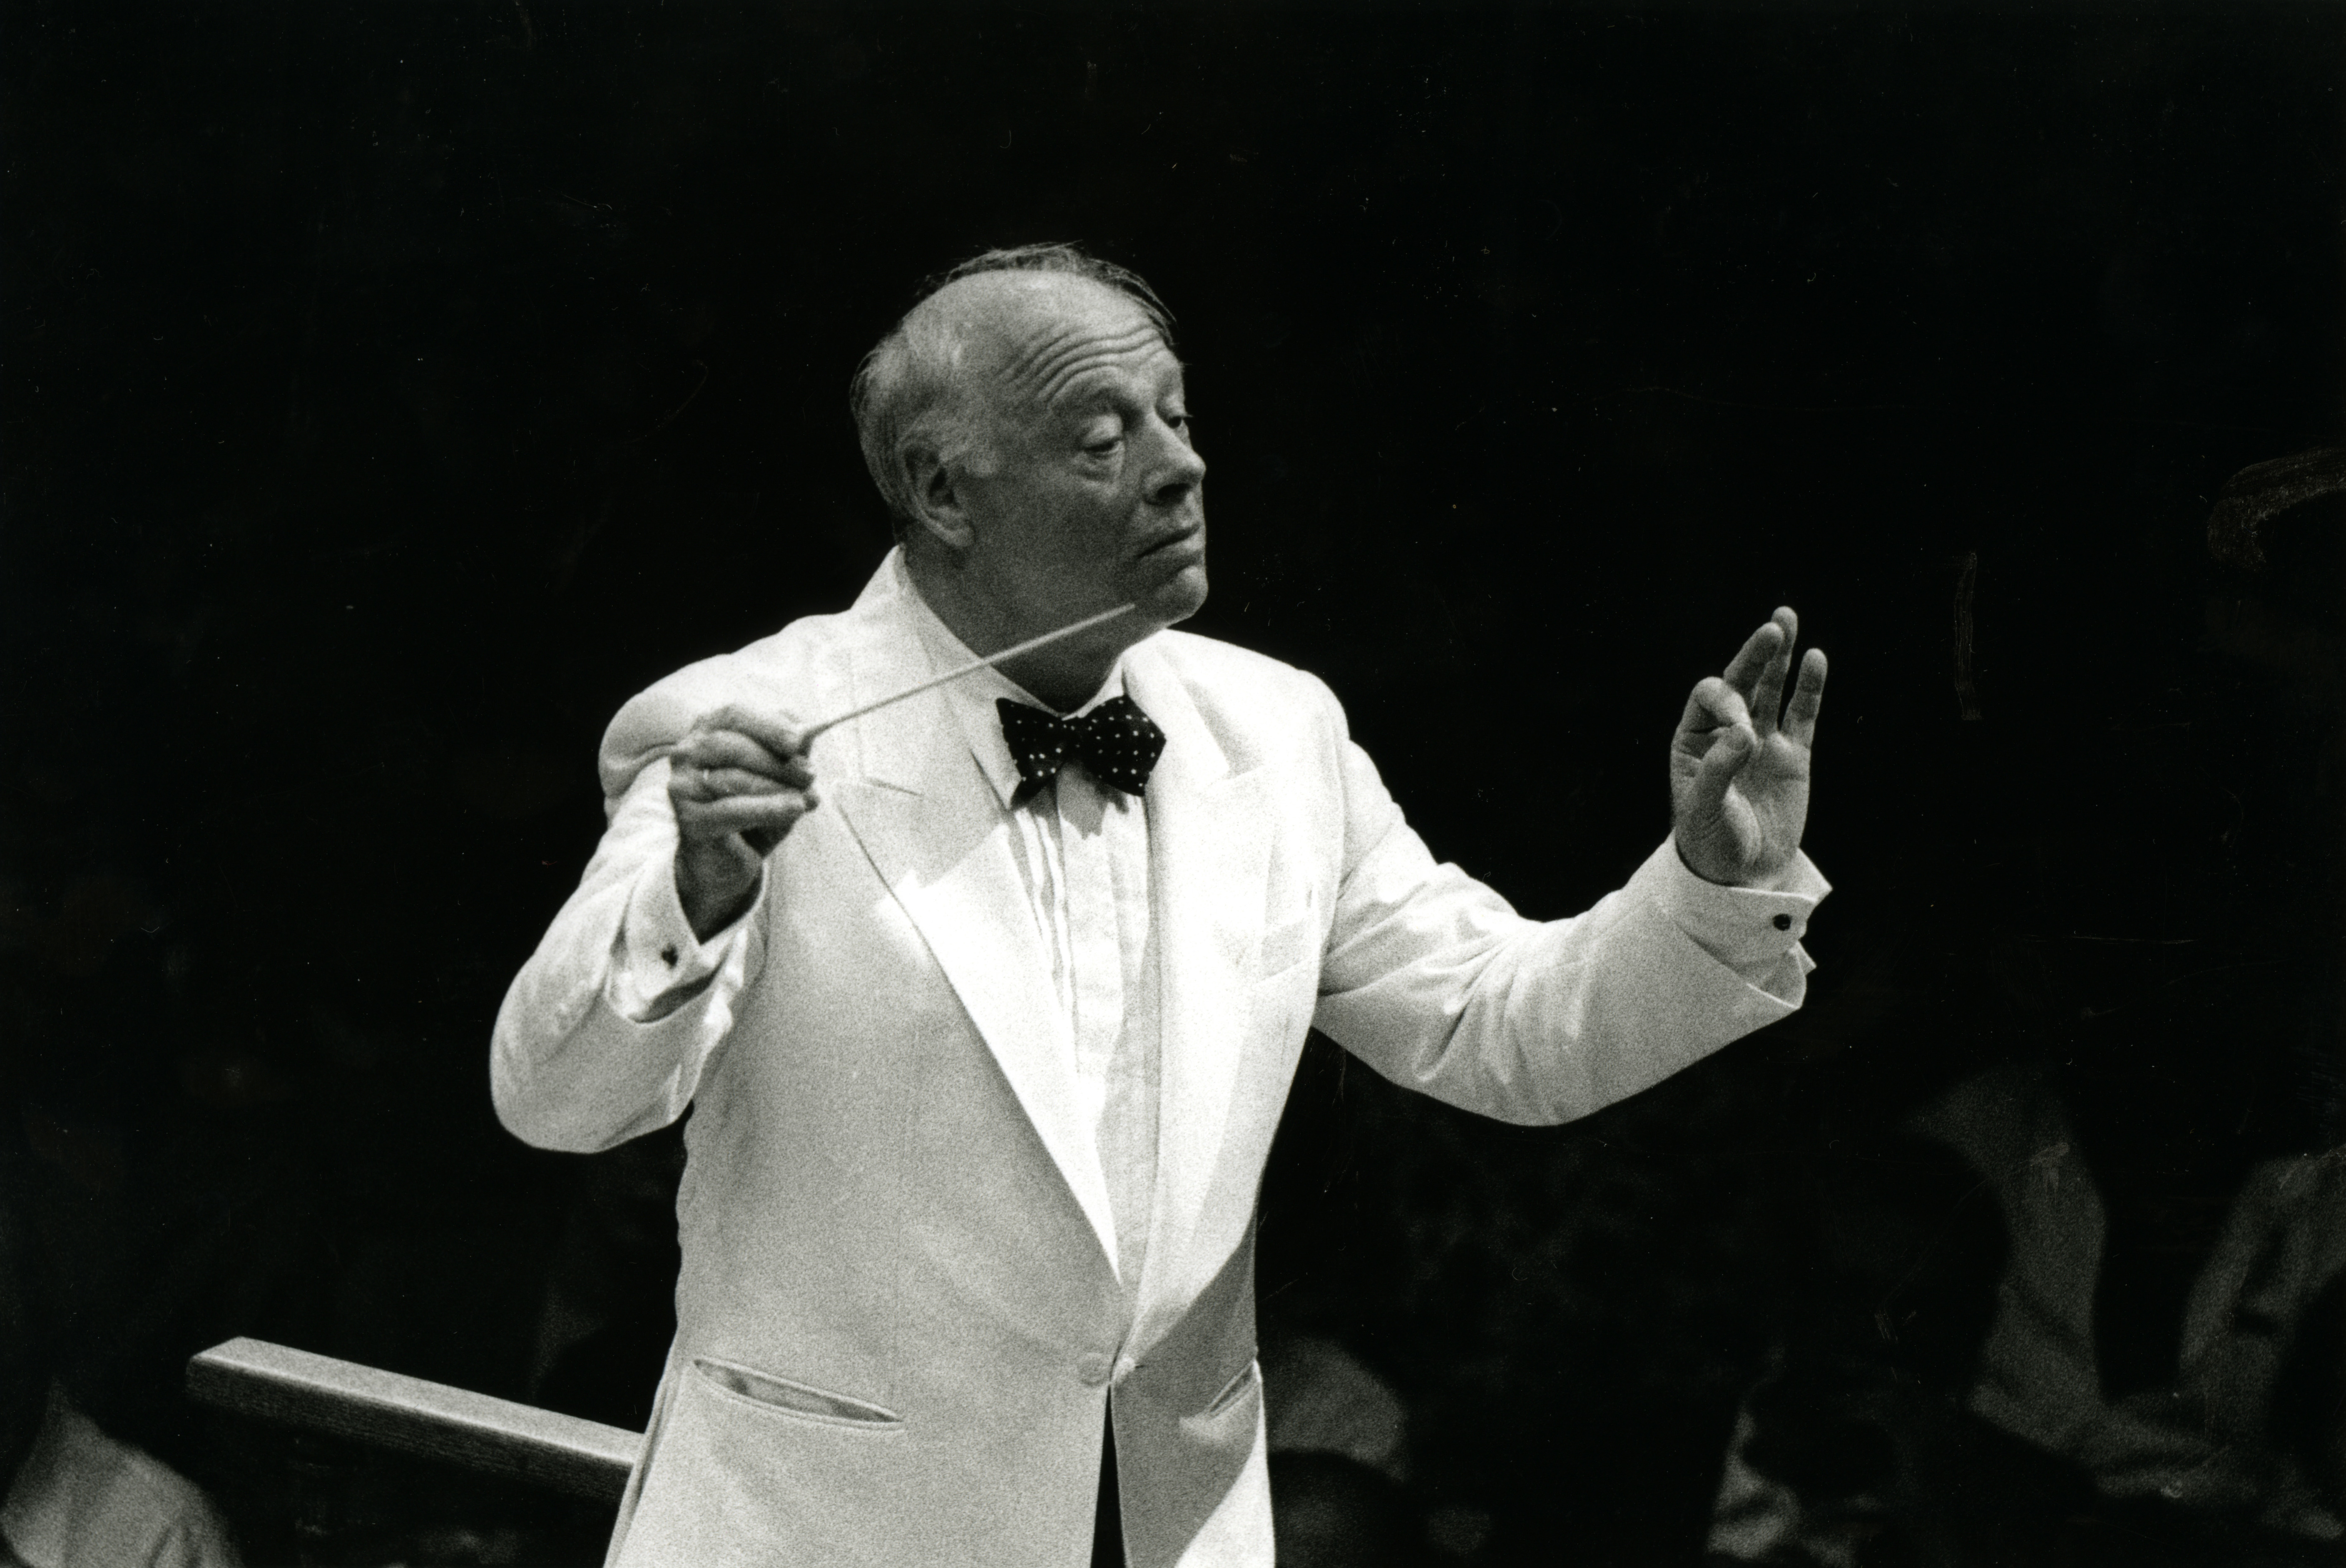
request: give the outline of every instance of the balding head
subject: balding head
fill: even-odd
[[[906,565],[923,599],[972,650],[985,654],[1124,604],[1135,613],[1022,661],[1010,674],[1043,700],[1073,706],[1087,697],[1122,648],[1194,613],[1206,597],[1203,463],[1191,442],[1182,366],[1170,347],[1166,312],[1138,279],[1061,246],[982,256],[948,277],[869,355],[855,382],[854,402],[867,463],[894,516]]]
[[[851,386],[851,402],[864,460],[885,502],[900,540],[905,540],[915,517],[911,497],[912,454],[921,451],[950,462],[983,461],[994,420],[1039,390],[1019,373],[1020,341],[1031,336],[1039,318],[1086,305],[1128,313],[1135,331],[1149,331],[1169,350],[1172,344],[1171,317],[1149,286],[1137,275],[1065,244],[1048,244],[988,250],[933,280],[927,293],[865,358]]]

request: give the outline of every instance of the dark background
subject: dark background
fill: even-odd
[[[448,4],[16,5],[0,10],[0,474],[1,1139],[51,1242],[85,1404],[233,1499],[266,1493],[270,1451],[178,1397],[187,1353],[243,1332],[518,1397],[615,1410],[656,1368],[659,1254],[670,1142],[591,1162],[525,1150],[494,1123],[484,1063],[502,989],[575,881],[602,824],[591,756],[616,706],[668,670],[852,598],[887,544],[844,409],[848,373],[930,273],[985,245],[1072,238],[1143,271],[1178,312],[1213,504],[1215,597],[1195,626],[1321,673],[1428,841],[1541,917],[1572,913],[1622,880],[1667,829],[1663,754],[1683,694],[1780,601],[1833,657],[1809,848],[1839,889],[1810,938],[1821,965],[1802,1016],[1575,1129],[1506,1130],[1404,1097],[1314,1043],[1266,1190],[1264,1329],[1340,1338],[1412,1403],[1418,1502],[1485,1554],[1691,1562],[1737,1392],[1800,1295],[1808,1217],[1880,1176],[1865,1151],[1928,1091],[1992,1060],[2045,1060],[2088,1085],[2113,1232],[2102,1353],[2119,1386],[2172,1371],[2172,1313],[2247,1161],[2339,1141],[2340,595],[2335,516],[2301,507],[2258,575],[2219,567],[2203,543],[2209,503],[2239,467],[2339,438],[2341,12],[2330,5],[1265,8]],[[505,1503],[412,1484],[352,1505],[362,1522],[491,1530]],[[549,1274],[600,1277],[588,1372],[549,1371]]]

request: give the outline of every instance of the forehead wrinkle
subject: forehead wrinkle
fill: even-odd
[[[1117,377],[1148,382],[1149,379],[1138,370],[1128,371],[1108,360],[1088,360],[1071,365],[1051,386],[1042,406],[1046,408],[1081,407],[1095,395],[1105,395],[1117,382],[1104,378]],[[1139,390],[1143,401],[1152,401],[1168,390],[1168,382],[1178,388],[1182,363],[1168,355],[1172,375],[1156,377],[1154,384],[1146,384]]]
[[[1143,320],[1127,331],[1102,337],[1090,332],[1081,322],[1066,322],[1017,358],[1007,370],[1005,379],[1031,393],[1039,405],[1047,406],[1058,398],[1073,378],[1117,357],[1161,340],[1155,327]]]

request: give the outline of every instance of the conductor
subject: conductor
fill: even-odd
[[[1269,1565],[1272,1539],[1252,1309],[1256,1188],[1307,1030],[1315,1026],[1392,1081],[1510,1123],[1559,1124],[1634,1094],[1800,1004],[1810,963],[1799,941],[1827,885],[1800,850],[1825,660],[1811,649],[1792,679],[1793,614],[1781,608],[1687,703],[1669,752],[1674,830],[1623,887],[1576,918],[1539,923],[1426,850],[1319,679],[1259,654],[1174,630],[1207,596],[1203,479],[1167,311],[1140,279],[1066,245],[984,253],[950,273],[867,356],[852,390],[862,447],[898,540],[854,605],[670,675],[620,710],[599,754],[609,825],[583,880],[510,988],[495,1029],[491,1077],[504,1125],[543,1148],[598,1151],[693,1113],[686,1133],[677,1334],[608,1558],[626,1568],[772,1564]],[[807,738],[808,728],[1121,604],[1129,614]]]

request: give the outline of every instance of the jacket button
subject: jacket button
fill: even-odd
[[[1112,1360],[1107,1355],[1096,1352],[1083,1355],[1076,1363],[1076,1375],[1084,1386],[1096,1388],[1107,1383],[1112,1374]]]

